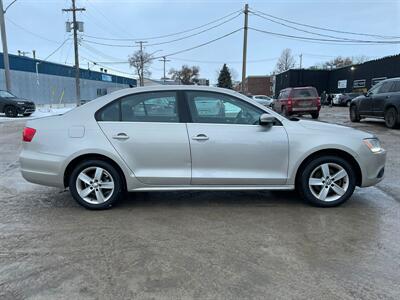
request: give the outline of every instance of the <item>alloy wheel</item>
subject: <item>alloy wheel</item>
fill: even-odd
[[[83,200],[91,204],[100,204],[105,202],[109,200],[113,194],[115,186],[114,181],[110,173],[106,170],[100,167],[89,167],[81,171],[76,180],[76,188],[79,195]]]
[[[327,202],[331,202],[337,200],[345,194],[348,189],[349,185],[349,176],[345,169],[339,165],[335,163],[323,163],[315,168],[311,173],[309,180],[309,188],[314,197],[322,201]]]

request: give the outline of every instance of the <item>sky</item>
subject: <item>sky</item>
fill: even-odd
[[[84,21],[84,32],[80,34],[81,42],[79,50],[81,68],[99,69],[93,62],[101,64],[107,68],[109,73],[132,76],[134,71],[127,63],[128,56],[138,49],[135,39],[148,40],[145,50],[156,57],[170,54],[202,44],[220,37],[243,27],[244,18],[243,13],[234,19],[235,14],[220,21],[193,31],[163,38],[151,39],[160,36],[173,34],[201,26],[244,8],[245,3],[249,4],[250,10],[264,13],[296,22],[335,30],[391,36],[400,36],[400,0],[384,1],[332,1],[328,0],[288,1],[214,1],[210,0],[184,1],[170,1],[100,0],[77,0],[77,7],[83,7],[87,10],[77,14],[79,21]],[[70,33],[65,31],[65,22],[72,19],[71,13],[62,12],[62,8],[69,8],[72,0],[18,0],[6,11],[6,25],[9,53],[16,54],[18,50],[30,52],[35,48],[38,58],[54,62],[73,65],[73,46]],[[302,54],[302,67],[308,67],[329,60],[337,56],[359,56],[364,55],[371,59],[400,53],[400,44],[355,45],[331,44],[290,39],[250,30],[248,31],[247,75],[268,75],[274,70],[276,62],[283,49],[290,47],[299,67],[299,55]],[[168,57],[166,69],[179,68],[184,64],[200,66],[200,77],[209,79],[214,84],[223,63],[227,63],[233,74],[235,80],[241,80],[242,61],[243,31],[239,31],[217,41],[196,49]],[[249,14],[249,27],[282,34],[320,38],[327,38],[298,31],[251,14]],[[344,38],[367,40],[373,39],[367,36],[357,36],[318,30],[286,23],[301,29]],[[160,79],[163,75],[163,63],[156,58],[150,66],[151,78]],[[192,37],[173,42],[172,41],[201,31],[227,21],[222,25]],[[12,0],[3,0],[5,8]],[[163,42],[170,42],[159,45],[150,45]],[[100,45],[93,42],[113,45]]]

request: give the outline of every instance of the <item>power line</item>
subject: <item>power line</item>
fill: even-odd
[[[66,39],[52,52],[44,59],[41,61],[46,61],[54,54],[64,46],[67,41],[71,40],[71,38],[68,38]]]
[[[9,22],[21,30],[22,30],[40,39],[53,43],[59,44],[61,42],[57,41],[56,41],[40,35],[16,23],[12,20],[10,18],[6,18],[8,22]]]
[[[286,38],[296,39],[306,41],[332,43],[338,43],[344,45],[362,45],[381,44],[400,44],[400,41],[380,41],[360,40],[346,41],[338,39],[329,39],[315,38],[300,36],[298,36],[283,34],[268,31],[249,27],[249,29],[259,32],[271,35],[278,36]]]
[[[216,61],[198,60],[194,60],[190,59],[173,57],[170,56],[171,59],[180,61],[189,62],[199,63],[216,64],[221,64],[225,63],[230,64],[238,64],[243,62],[241,61],[230,61],[222,60]],[[253,60],[248,60],[247,63],[255,63],[271,61],[277,60],[280,57],[275,57],[273,58],[269,58]]]
[[[400,36],[389,36],[373,34],[364,33],[360,33],[345,31],[337,30],[326,28],[310,25],[293,21],[279,17],[274,16],[258,10],[253,10],[256,12],[269,17],[289,23],[306,27],[312,28],[314,29],[326,31],[339,33],[353,35],[365,36],[383,39],[395,39],[400,38]]]
[[[150,37],[132,38],[112,38],[95,36],[89,35],[85,35],[86,37],[90,37],[90,38],[103,40],[118,41],[128,41],[147,40],[151,40],[164,38],[174,36],[180,35],[185,33],[197,30],[218,22],[231,16],[240,12],[241,15],[242,11],[241,9],[240,9],[226,15],[222,17],[202,25],[193,28],[178,32],[169,34]]]

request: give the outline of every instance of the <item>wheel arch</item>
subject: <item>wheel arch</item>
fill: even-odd
[[[100,160],[106,162],[110,163],[117,171],[121,177],[123,181],[123,187],[126,192],[127,188],[127,184],[125,175],[121,167],[112,159],[104,155],[96,153],[86,153],[76,157],[70,161],[65,169],[63,179],[64,187],[68,187],[69,179],[74,168],[80,163],[87,160],[92,159]]]
[[[330,155],[334,156],[338,156],[345,159],[345,160],[351,164],[354,169],[356,176],[356,186],[361,186],[362,180],[362,173],[361,168],[359,164],[352,154],[340,149],[334,149],[330,148],[332,149],[325,149],[319,150],[310,154],[304,159],[303,160],[297,169],[295,175],[296,173],[295,180],[295,185],[297,185],[298,179],[300,175],[301,172],[309,162],[318,157]]]

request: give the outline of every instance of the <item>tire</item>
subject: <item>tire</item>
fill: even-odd
[[[384,117],[386,127],[393,129],[393,128],[397,128],[400,122],[397,110],[393,107],[389,107],[385,112]]]
[[[296,182],[296,188],[303,200],[314,206],[323,207],[332,207],[340,205],[345,202],[350,198],[354,191],[356,183],[356,176],[352,166],[347,160],[336,156],[319,156],[310,161],[299,171]],[[329,172],[329,177],[327,180],[326,176]],[[335,174],[339,179],[335,180]]]
[[[4,108],[4,110],[6,117],[10,117],[14,118],[18,116],[18,113],[16,107],[12,106],[9,105]]]
[[[351,105],[349,110],[350,116],[351,123],[352,122],[360,122],[361,119],[358,113],[356,105],[352,105],[352,107]]]
[[[24,113],[23,116],[26,117],[30,116],[32,113]]]
[[[282,111],[282,115],[286,117],[290,116],[289,115],[288,110],[287,112],[287,107],[285,106],[283,106],[281,110]]]
[[[118,171],[110,163],[100,160],[89,160],[78,164],[72,172],[69,181],[69,187],[72,197],[82,206],[88,209],[98,210],[111,208],[120,198],[123,192],[123,181]]]
[[[319,115],[319,112],[315,112],[311,113],[312,120],[313,119],[318,119]]]

